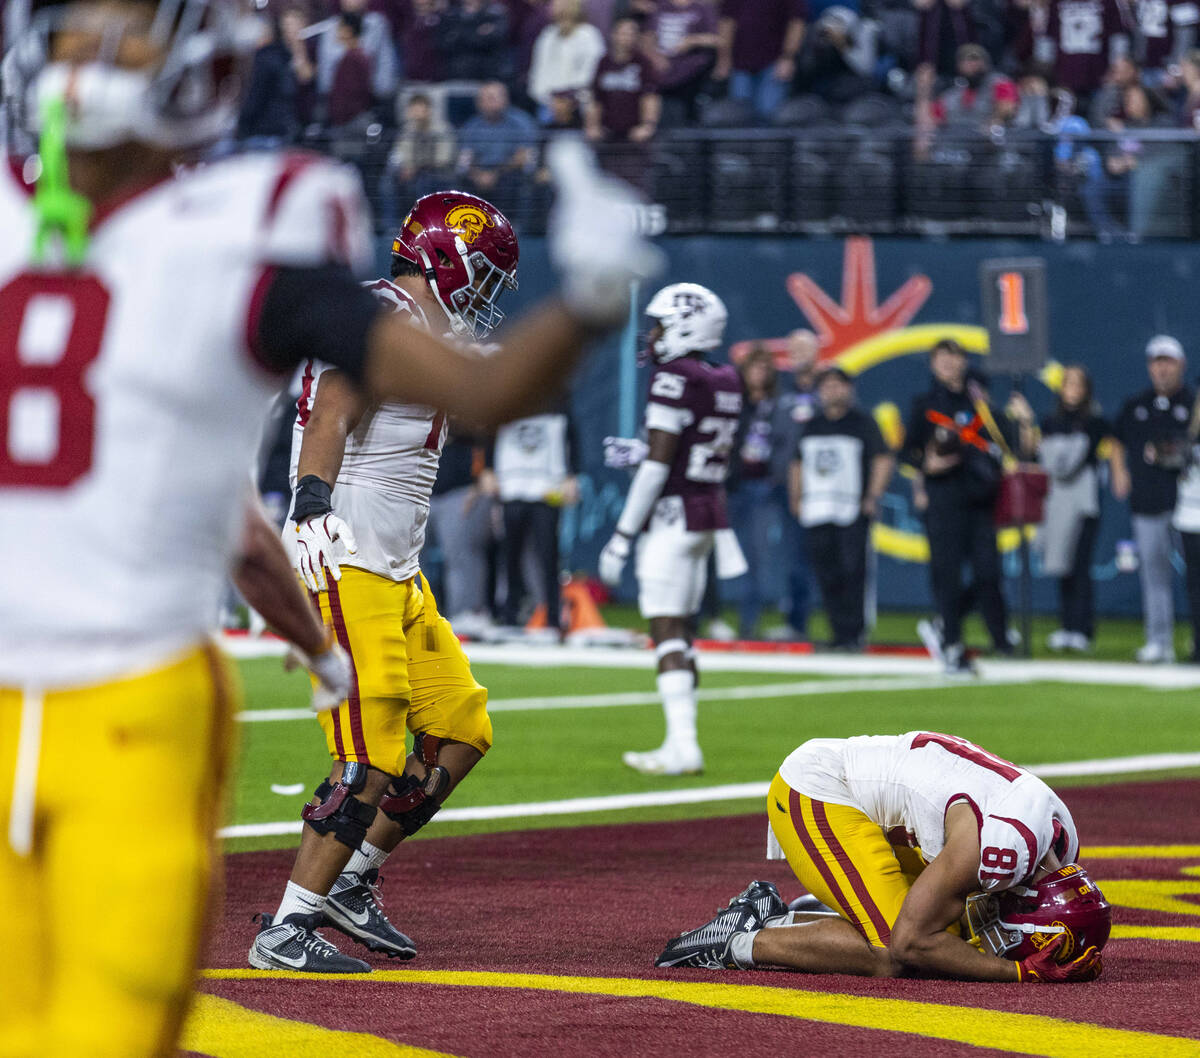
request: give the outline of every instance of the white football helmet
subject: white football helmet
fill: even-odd
[[[685,282],[668,285],[654,295],[646,309],[646,315],[661,325],[662,331],[652,342],[648,353],[656,363],[666,363],[691,353],[705,351],[718,347],[722,342],[728,315],[724,302],[711,290],[698,284]]]
[[[67,144],[84,150],[103,149],[134,141],[169,149],[189,148],[210,143],[232,129],[237,117],[245,65],[258,45],[262,27],[246,0],[158,0],[149,25],[126,24],[104,9],[85,4],[47,4],[32,0],[11,0],[5,21],[5,37],[12,44],[3,63],[10,132],[37,133],[44,102],[63,97],[68,103]],[[77,66],[50,60],[50,43],[54,34],[69,29],[96,36],[99,45],[93,58]],[[144,35],[163,57],[157,69],[122,69],[115,60],[125,33]]]

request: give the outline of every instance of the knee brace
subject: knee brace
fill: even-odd
[[[440,797],[451,781],[448,770],[437,763],[437,753],[443,739],[418,732],[414,739],[413,754],[419,758],[427,771],[423,782],[414,775],[406,774],[393,779],[379,806],[387,817],[400,825],[407,837],[417,832],[430,821],[440,808]]]
[[[367,767],[355,761],[344,764],[342,777],[335,785],[323,780],[314,793],[314,800],[303,806],[302,817],[305,823],[322,836],[332,832],[338,841],[352,849],[359,848],[376,816],[376,808],[361,801],[354,795],[362,791],[366,783]]]

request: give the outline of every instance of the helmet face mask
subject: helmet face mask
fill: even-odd
[[[972,941],[984,951],[1008,959],[1019,961],[1039,951],[1061,934],[1066,934],[1067,940],[1059,959],[1076,956],[1088,947],[1103,948],[1108,939],[1111,927],[1111,908],[1096,885],[1081,867],[1073,863],[1052,872],[1030,887],[1016,887],[998,894],[975,894],[967,900],[966,915]]]
[[[713,291],[695,283],[676,283],[659,290],[651,299],[644,313],[654,321],[643,355],[660,365],[691,354],[716,348],[722,343],[727,317],[726,306]]]
[[[392,257],[418,265],[456,334],[479,340],[487,336],[505,317],[496,304],[506,290],[517,290],[518,241],[506,217],[485,200],[463,192],[447,191],[425,196],[415,203],[392,243]]]
[[[98,5],[78,0],[72,3],[39,8],[30,19],[12,18],[8,27],[15,40],[5,60],[5,87],[14,133],[26,140],[13,145],[27,150],[39,129],[44,103],[60,97],[67,103],[67,144],[81,150],[101,150],[136,141],[171,151],[212,143],[231,128],[237,116],[245,67],[261,35],[259,22],[239,0],[166,0]]]

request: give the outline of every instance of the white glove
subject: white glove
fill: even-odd
[[[302,665],[317,679],[310,704],[314,712],[328,711],[335,708],[348,698],[353,678],[353,669],[348,655],[336,641],[331,640],[329,646],[319,654],[309,655],[294,644],[290,645],[283,665],[287,671]]]
[[[311,592],[327,591],[326,568],[334,581],[341,580],[339,556],[353,555],[357,549],[356,541],[348,525],[333,513],[312,517],[301,523],[294,523],[284,529],[285,540],[289,539],[294,566]]]
[[[604,454],[604,465],[611,468],[624,469],[635,467],[643,461],[648,453],[649,447],[646,442],[638,438],[625,438],[609,436],[604,438],[603,442]]]
[[[664,269],[664,255],[636,230],[640,199],[630,186],[598,170],[593,153],[578,136],[563,136],[552,141],[545,155],[557,192],[549,223],[549,248],[552,261],[561,277],[563,298],[571,312],[586,324],[604,327],[618,326],[628,315],[631,282],[651,279]]]
[[[630,552],[630,539],[622,533],[614,533],[602,550],[599,559],[598,569],[600,578],[604,583],[614,587],[620,582],[623,569]]]

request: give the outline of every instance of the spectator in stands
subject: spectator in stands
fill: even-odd
[[[934,120],[939,124],[960,127],[983,128],[994,122],[997,102],[1003,101],[1012,111],[1001,111],[1001,123],[1006,124],[1014,118],[1018,99],[1015,86],[1011,80],[992,70],[990,57],[984,48],[977,44],[964,44],[959,49],[957,59],[957,76],[953,85],[939,97],[933,108]]]
[[[512,75],[512,62],[508,41],[508,12],[500,0],[451,0],[444,12],[437,32],[443,75],[451,80],[486,81],[494,80],[505,81]]]
[[[962,621],[970,598],[980,609],[996,652],[1007,655],[1013,652],[1007,636],[1007,611],[1001,584],[1001,568],[992,513],[1001,480],[1000,459],[986,419],[979,414],[982,407],[999,429],[1008,421],[1000,411],[987,406],[985,398],[968,379],[968,355],[956,341],[943,338],[931,350],[932,387],[914,400],[907,424],[901,459],[913,469],[913,506],[924,518],[929,546],[931,586],[941,628],[923,621],[918,628],[932,656],[941,658],[948,676],[973,673],[962,639]],[[969,590],[963,582],[963,567],[969,562],[974,575]]]
[[[588,108],[586,125],[588,138],[596,142],[628,142],[642,143],[652,138],[657,130],[662,105],[651,64],[639,50],[638,21],[632,15],[615,19],[611,32],[608,51],[599,61],[591,87],[591,101]]]
[[[1196,394],[1184,383],[1186,361],[1183,348],[1176,338],[1162,333],[1152,338],[1145,349],[1151,387],[1126,401],[1115,422],[1114,434],[1124,448],[1131,484],[1129,499],[1134,536],[1138,552],[1146,644],[1137,651],[1137,660],[1144,663],[1174,662],[1174,618],[1171,522],[1176,503],[1178,478],[1191,446],[1187,433]]]
[[[1134,0],[1134,14],[1136,22],[1135,57],[1148,75],[1148,81],[1156,86],[1171,74],[1170,67],[1179,65],[1196,40],[1197,24],[1200,19],[1200,7],[1192,0]]]
[[[304,125],[310,122],[315,118],[317,102],[316,69],[308,50],[307,42],[301,35],[306,26],[303,14],[296,8],[288,8],[280,17],[281,38],[290,55],[290,66],[295,86],[295,103],[298,120]]]
[[[551,0],[507,0],[510,11],[510,32],[509,41],[515,63],[514,85],[517,89],[519,98],[527,81],[534,46],[541,33],[551,22]]]
[[[559,92],[579,93],[591,85],[599,62],[605,51],[604,38],[598,29],[583,20],[582,0],[551,0],[552,23],[541,31],[534,44],[526,91],[539,108],[539,115],[544,123],[548,120],[552,97]]]
[[[1060,627],[1051,633],[1046,644],[1053,651],[1089,652],[1095,633],[1092,564],[1100,516],[1100,463],[1101,453],[1107,448],[1113,495],[1122,501],[1130,493],[1122,446],[1109,442],[1113,430],[1101,415],[1093,397],[1092,380],[1086,368],[1077,364],[1065,367],[1056,409],[1043,419],[1037,431],[1032,410],[1023,395],[1014,392],[1008,407],[1009,415],[1020,423],[1023,455],[1037,457],[1049,476],[1049,489],[1036,543],[1045,575],[1057,578],[1060,598]]]
[[[553,94],[548,111],[548,116],[544,124],[545,129],[549,132],[583,130],[583,117],[576,93],[569,91],[560,91]]]
[[[262,40],[254,56],[247,90],[243,99],[237,127],[237,139],[246,147],[253,149],[274,149],[294,139],[298,120],[296,78],[292,68],[292,54],[283,38],[283,30],[279,18],[270,17],[265,20]]]
[[[835,5],[825,9],[805,37],[797,61],[797,86],[801,91],[818,95],[832,103],[841,104],[871,90],[875,83],[874,74],[877,58],[878,27],[874,22],[864,19],[845,6]]]
[[[585,128],[587,137],[595,143],[601,164],[618,176],[649,194],[652,174],[646,144],[655,136],[661,115],[661,103],[652,66],[639,49],[639,23],[633,16],[621,16],[614,21],[610,34],[608,51],[598,64],[586,112]]]
[[[503,505],[507,591],[502,620],[505,625],[515,626],[523,615],[521,603],[525,595],[523,569],[527,553],[537,571],[536,597],[546,605],[546,624],[550,629],[560,630],[560,580],[558,530],[562,506],[577,503],[579,494],[574,462],[579,448],[574,438],[572,423],[564,408],[553,412],[529,417],[504,425],[497,433],[494,448],[494,467],[499,497]]]
[[[730,97],[752,102],[756,113],[768,120],[785,98],[795,75],[796,59],[803,41],[808,15],[807,0],[721,0],[720,43],[714,77],[716,81],[728,81]]]
[[[1111,62],[1102,84],[1092,98],[1088,113],[1089,121],[1092,127],[1098,129],[1105,128],[1111,131],[1119,131],[1123,126],[1120,118],[1125,90],[1141,83],[1141,71],[1128,55],[1117,55]]]
[[[411,0],[411,9],[401,34],[400,43],[404,75],[409,82],[435,82],[443,79],[443,66],[438,44],[441,34],[441,23],[443,16],[440,0]]]
[[[1129,52],[1133,26],[1128,17],[1128,5],[1121,0],[1050,0],[1046,42],[1047,54],[1053,59],[1053,84],[1069,91],[1080,103],[1079,110],[1085,111],[1092,94],[1098,89],[1113,58]]]
[[[367,9],[367,0],[338,0],[342,16],[350,16],[357,28],[354,34],[357,45],[367,57],[370,74],[370,91],[376,100],[391,101],[398,85],[398,72],[390,25],[386,17],[377,11]],[[317,77],[318,91],[324,94],[332,94],[335,74],[347,45],[342,28],[343,20],[339,19],[333,29],[320,34],[317,39]]]
[[[829,366],[821,372],[816,386],[821,410],[803,429],[792,463],[789,492],[793,514],[805,528],[810,554],[832,632],[834,649],[857,650],[863,646],[867,619],[867,577],[871,525],[894,468],[894,459],[873,417],[856,406],[852,379],[841,367]]]
[[[673,125],[694,121],[696,117],[697,98],[704,87],[715,62],[717,47],[719,43],[718,20],[715,8],[705,0],[659,0],[645,34],[643,48],[653,64],[664,109],[664,120]]]
[[[336,131],[347,130],[369,118],[373,104],[371,60],[361,45],[363,22],[362,15],[345,12],[338,20],[339,57],[333,72],[327,103],[327,118],[329,126]]]
[[[783,440],[775,431],[778,396],[778,377],[772,353],[764,347],[757,345],[739,365],[744,391],[743,409],[732,455],[728,489],[731,522],[745,555],[748,571],[735,582],[740,593],[738,637],[744,640],[755,639],[761,612],[766,604],[779,602],[782,592],[775,560],[787,504],[784,489],[772,479],[772,457]]]
[[[459,167],[466,175],[471,189],[509,212],[501,203],[516,204],[522,201],[525,189],[522,174],[531,170],[535,160],[534,149],[537,139],[537,128],[532,118],[510,104],[508,90],[502,82],[492,81],[481,84],[476,97],[476,114],[463,125],[459,133],[460,149]]]
[[[1177,124],[1182,127],[1200,131],[1200,50],[1191,50],[1181,63],[1181,79],[1183,90],[1176,106]]]
[[[456,148],[453,131],[437,119],[430,98],[423,93],[415,93],[408,98],[405,108],[404,124],[394,143],[389,159],[389,165],[395,185],[398,201],[407,202],[437,190],[447,182],[447,176],[453,168]]]
[[[919,15],[918,36],[918,74],[923,77],[950,78],[955,77],[962,46],[977,41],[978,35],[972,10],[966,0],[912,0]]]
[[[791,474],[790,465],[804,428],[817,412],[818,404],[815,390],[819,345],[816,335],[808,329],[798,329],[788,334],[787,355],[792,372],[792,387],[781,393],[776,405],[774,431],[780,439],[773,453],[771,470],[772,478],[786,495]],[[790,505],[783,520],[781,568],[787,578],[783,626],[777,634],[782,640],[795,641],[805,639],[811,598],[811,572],[804,530]]]

